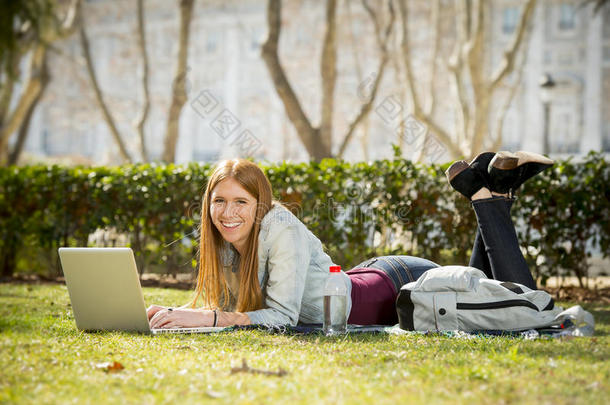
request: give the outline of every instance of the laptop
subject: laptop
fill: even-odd
[[[171,328],[151,329],[149,323],[133,252],[130,248],[59,248],[59,255],[72,306],[77,328],[83,331],[126,331],[153,334],[178,333],[207,333],[223,331],[226,327]]]

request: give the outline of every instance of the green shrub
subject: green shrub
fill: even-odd
[[[61,275],[56,253],[59,246],[85,246],[91,234],[102,228],[127,237],[127,244],[134,249],[140,270],[173,274],[192,271],[196,267],[201,198],[210,169],[210,165],[192,164],[183,166],[151,164],[114,167],[74,168],[55,166],[8,167],[0,169],[0,263],[3,275],[42,269],[39,273],[49,276]],[[416,164],[402,159],[384,160],[367,163],[350,163],[328,159],[321,162],[262,165],[273,186],[275,197],[285,203],[323,242],[334,261],[348,268],[371,256],[386,254],[406,254],[422,256],[442,264],[467,264],[477,221],[468,201],[449,187],[444,175],[445,166]],[[513,208],[513,214],[524,253],[536,276],[544,280],[552,275],[587,276],[589,258],[596,251],[607,257],[610,247],[610,166],[601,154],[591,153],[580,163],[563,161],[526,183]],[[113,246],[117,241],[111,238],[102,243]]]

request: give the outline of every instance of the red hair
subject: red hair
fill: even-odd
[[[209,178],[203,198],[200,233],[200,260],[195,295],[191,304],[194,308],[197,300],[202,297],[206,308],[228,308],[230,292],[223,272],[220,258],[223,245],[222,236],[212,222],[210,211],[212,190],[222,181],[228,178],[234,179],[250,194],[257,199],[257,206],[254,224],[247,241],[245,255],[241,257],[239,269],[240,277],[238,296],[235,310],[242,312],[250,311],[262,308],[262,294],[258,278],[258,237],[262,220],[272,206],[272,193],[271,184],[263,172],[256,164],[244,159],[233,159],[220,162]]]

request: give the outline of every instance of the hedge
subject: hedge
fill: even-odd
[[[211,169],[209,165],[192,163],[188,165],[139,164],[116,167],[91,167],[33,166],[0,168],[0,265],[4,277],[19,273],[35,273],[52,277],[61,275],[56,248],[63,246],[106,245],[128,245],[134,249],[140,270],[172,274],[191,272],[196,268],[198,253],[197,244],[202,192]],[[467,200],[449,188],[444,173],[447,165],[422,165],[396,158],[365,163],[351,163],[329,159],[320,162],[302,163],[261,164],[274,188],[275,197],[285,203],[322,241],[335,262],[348,268],[371,256],[386,254],[418,255],[443,264],[467,264],[477,222]],[[563,161],[526,183],[512,209],[522,248],[535,276],[544,281],[550,276],[573,275],[581,278],[588,274],[588,259],[593,253],[608,257],[610,242],[610,166],[602,154],[590,153],[581,162]]]

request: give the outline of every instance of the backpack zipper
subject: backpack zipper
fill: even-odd
[[[521,306],[528,307],[535,310],[539,312],[540,311],[537,306],[530,302],[526,300],[520,300],[516,299],[514,300],[508,300],[492,302],[482,303],[457,303],[456,306],[457,309],[468,310],[476,310],[495,309],[512,307],[517,306]]]

